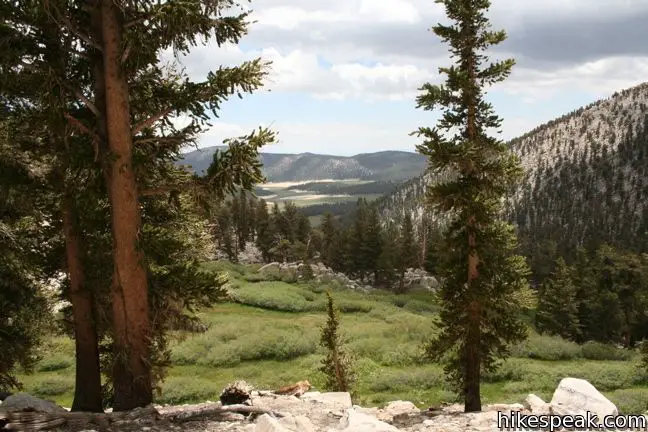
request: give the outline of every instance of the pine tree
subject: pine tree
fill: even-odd
[[[404,293],[405,291],[404,281],[406,270],[414,266],[417,260],[417,249],[415,240],[412,220],[410,215],[406,214],[403,220],[403,222],[396,245],[396,251],[395,262],[399,278],[398,293]]]
[[[377,265],[378,269],[376,281],[375,280],[376,285],[381,287],[390,288],[397,278],[396,269],[397,255],[398,233],[393,224],[388,224],[383,233],[381,254],[379,255]]]
[[[363,280],[367,273],[369,267],[366,258],[366,251],[365,247],[368,221],[368,211],[365,199],[359,199],[357,203],[357,208],[354,214],[354,218],[352,227],[350,227],[347,239],[348,245],[347,253],[348,261],[348,272],[353,275]]]
[[[39,84],[39,73],[50,78],[46,89],[36,86],[42,94],[72,98],[71,104],[63,106],[54,101],[38,99],[51,114],[58,111],[59,123],[85,141],[85,149],[94,150],[94,159],[101,168],[112,216],[112,288],[113,301],[103,301],[113,307],[110,335],[114,343],[114,368],[111,377],[115,386],[115,411],[150,403],[154,360],[149,341],[156,341],[155,329],[164,332],[164,325],[150,320],[159,315],[149,287],[151,268],[145,268],[147,248],[152,251],[155,241],[145,247],[138,242],[149,215],[139,212],[145,202],[170,193],[172,200],[178,201],[178,191],[194,185],[220,195],[241,186],[247,189],[261,178],[257,149],[273,138],[267,130],[226,142],[230,149],[215,156],[206,179],[199,180],[183,174],[173,166],[181,147],[195,140],[198,133],[205,130],[209,111],[216,113],[221,102],[232,95],[257,90],[267,69],[260,60],[210,73],[204,82],[194,82],[173,67],[159,67],[158,53],[171,47],[181,55],[199,39],[206,40],[213,35],[218,43],[237,42],[246,31],[246,13],[223,17],[224,11],[237,13],[229,5],[203,2],[163,3],[146,1],[126,4],[98,0],[90,2],[46,2],[41,4],[7,3],[2,5],[3,26],[19,43],[13,43],[11,54],[2,57],[2,71],[19,78],[3,89],[3,96],[22,101],[29,97],[17,83]],[[193,121],[186,128],[176,128],[168,121],[171,114],[187,114]],[[52,37],[59,38],[62,51],[43,49]],[[57,128],[50,128],[52,139],[62,142],[69,138]],[[102,237],[92,231],[87,237]]]
[[[500,128],[501,121],[494,113],[492,107],[484,98],[484,86],[505,80],[515,62],[511,59],[487,65],[486,50],[506,39],[505,31],[492,31],[484,12],[491,6],[489,0],[437,0],[444,5],[452,25],[438,25],[433,28],[434,33],[450,45],[454,65],[439,70],[448,77],[444,85],[425,84],[421,89],[422,93],[417,99],[417,106],[429,112],[440,106],[444,113],[436,128],[421,127],[415,134],[424,137],[424,142],[416,150],[429,157],[429,174],[438,176],[439,180],[427,188],[427,201],[433,212],[444,214],[448,222],[444,245],[448,259],[438,271],[443,280],[441,292],[440,334],[427,346],[427,355],[433,359],[447,359],[445,371],[458,388],[464,400],[466,412],[481,411],[480,379],[482,371],[494,370],[497,359],[507,355],[509,343],[522,340],[527,331],[520,317],[522,293],[529,288],[526,279],[528,272],[524,259],[513,255],[517,243],[512,226],[501,222],[502,200],[522,173],[520,165],[503,142],[487,135],[487,130]]]
[[[274,240],[274,225],[268,212],[267,204],[265,200],[259,200],[257,204],[256,213],[255,217],[257,226],[256,237],[256,244],[260,251],[265,262],[270,260],[270,251],[273,246]]]
[[[35,210],[35,198],[34,191],[43,179],[39,179],[28,167],[34,166],[32,158],[26,157],[28,153],[11,142],[6,119],[0,117],[0,309],[2,313],[0,320],[0,345],[3,351],[0,357],[0,392],[22,387],[16,376],[16,366],[21,365],[26,371],[32,371],[37,359],[38,349],[48,324],[52,319],[47,301],[37,281],[43,278],[41,253],[47,244],[46,239],[35,235],[42,221]]]
[[[336,252],[335,245],[337,230],[334,218],[331,212],[326,212],[323,217],[320,228],[322,235],[321,260],[327,267],[333,267],[333,257]]]
[[[580,325],[578,319],[578,304],[577,289],[573,282],[571,277],[572,269],[568,267],[563,259],[559,258],[556,263],[555,270],[549,279],[544,282],[540,290],[539,301],[536,313],[536,324],[539,331],[561,336],[566,339],[577,340],[580,335]]]
[[[378,267],[378,261],[382,251],[382,232],[379,215],[378,211],[376,207],[372,207],[369,212],[361,249],[361,254],[365,264],[367,271],[372,273],[375,281],[377,277]]]
[[[339,333],[340,320],[339,319],[339,312],[335,304],[331,292],[327,290],[327,321],[322,331],[320,344],[327,349],[327,354],[322,363],[320,371],[324,373],[326,378],[326,382],[325,386],[327,390],[341,392],[351,392],[355,379],[355,373],[353,369],[353,359],[345,352],[342,339]]]
[[[236,246],[235,233],[235,229],[233,226],[232,213],[228,206],[223,206],[218,208],[217,219],[218,240],[220,249],[226,253],[230,261],[236,262],[238,257]]]

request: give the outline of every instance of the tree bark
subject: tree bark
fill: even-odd
[[[471,295],[472,300],[468,307],[468,323],[466,347],[466,366],[464,381],[465,412],[481,412],[480,382],[481,378],[481,310],[477,295]],[[467,66],[470,85],[467,96],[467,139],[473,141],[478,138],[477,123],[477,104],[475,91],[476,83],[476,61],[473,52],[467,58]],[[476,249],[476,236],[474,232],[476,221],[475,214],[469,216],[467,221],[468,235],[468,261],[467,278],[468,290],[472,293],[480,287],[474,286],[474,282],[479,276],[478,268],[479,258]],[[472,175],[475,169],[473,161],[469,159],[464,171],[464,175]]]
[[[106,130],[110,160],[107,174],[114,247],[114,269],[112,285],[112,295],[115,360],[113,375],[114,398],[113,410],[120,411],[148,405],[152,402],[152,392],[150,354],[150,326],[147,277],[143,254],[138,243],[141,224],[141,218],[137,187],[132,158],[132,142],[128,84],[121,65],[122,27],[119,9],[113,0],[100,0],[105,97]]]
[[[92,293],[85,284],[85,276],[82,261],[81,241],[78,230],[73,205],[71,198],[66,196],[63,203],[63,224],[65,240],[67,270],[70,283],[70,298],[72,306],[74,323],[76,360],[75,385],[75,393],[72,407],[72,411],[103,412],[101,385],[101,378],[99,358],[98,338],[95,325]]]

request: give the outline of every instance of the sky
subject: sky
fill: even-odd
[[[431,0],[254,0],[250,3],[252,24],[239,45],[217,46],[214,40],[195,48],[186,56],[178,59],[193,79],[204,79],[208,71],[260,57],[272,62],[270,73],[263,88],[241,100],[236,98],[223,104],[218,118],[212,120],[213,127],[199,139],[199,147],[220,145],[225,138],[247,134],[259,126],[269,126],[278,133],[278,142],[263,148],[263,152],[290,153],[306,152],[347,156],[385,150],[414,151],[419,139],[408,134],[421,126],[435,126],[438,113],[416,109],[415,99],[422,84],[443,82],[437,68],[451,65],[447,46],[429,29],[439,22],[447,22],[443,6]],[[509,79],[488,89],[487,97],[504,121],[500,137],[506,140],[520,135],[550,120],[623,89],[648,81],[648,0],[494,0],[487,14],[495,29],[505,29],[509,38],[489,52],[493,60],[515,58],[516,64]]]

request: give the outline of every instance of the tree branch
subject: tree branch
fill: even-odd
[[[70,114],[66,112],[64,116],[68,121],[72,127],[76,129],[80,132],[84,134],[89,135],[92,139],[92,143],[94,151],[94,158],[95,162],[98,160],[99,150],[100,137],[86,126],[79,120]]]
[[[153,143],[161,142],[165,142],[176,143],[184,140],[184,137],[166,136],[157,136],[159,137],[144,138],[138,139],[134,139],[134,145],[139,145]]]
[[[173,111],[172,107],[165,110],[141,122],[134,127],[132,131],[132,135],[135,135],[145,129],[153,125],[157,121],[171,113]]]
[[[63,27],[67,28],[68,31],[92,47],[100,51],[103,51],[103,47],[99,44],[91,39],[88,35],[82,32],[78,29],[76,27],[66,15],[61,13],[55,6],[54,8],[52,8],[56,10],[56,16],[54,19]],[[49,1],[45,3],[48,8],[53,7]]]
[[[123,52],[120,60],[122,64],[126,62],[131,51],[131,46],[130,42],[128,42]]]
[[[185,190],[192,186],[196,186],[198,183],[194,181],[186,181],[188,182],[176,183],[178,184],[165,185],[140,191],[138,195],[141,197],[154,196],[175,191],[180,191]]]
[[[65,82],[63,82],[63,85],[74,94],[77,98],[81,100],[88,109],[97,117],[101,117],[101,113],[91,100],[84,96],[80,89],[76,88]]]

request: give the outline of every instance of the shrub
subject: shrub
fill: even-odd
[[[624,349],[611,345],[593,341],[589,341],[582,345],[582,354],[584,358],[592,360],[608,360],[617,361],[628,360],[632,358],[634,354],[632,351]]]
[[[249,273],[244,276],[243,279],[248,282],[253,283],[271,280],[266,273]]]
[[[74,388],[73,377],[51,376],[37,382],[31,389],[35,396],[42,397],[57,396],[62,395],[73,390]]]
[[[56,353],[51,355],[45,356],[38,364],[35,371],[42,372],[49,372],[66,369],[73,365],[73,358],[70,357],[61,353]]]
[[[516,357],[525,357],[542,360],[569,360],[581,357],[581,347],[577,344],[573,342],[565,340],[558,336],[539,335],[533,334],[527,340],[512,347],[512,354]]]
[[[644,414],[648,407],[648,389],[625,389],[615,391],[607,395],[610,400],[617,406],[620,414]]]
[[[201,378],[195,377],[172,377],[167,379],[163,385],[161,394],[155,398],[157,403],[177,404],[202,402],[206,400],[216,400],[221,390],[209,382]]]

